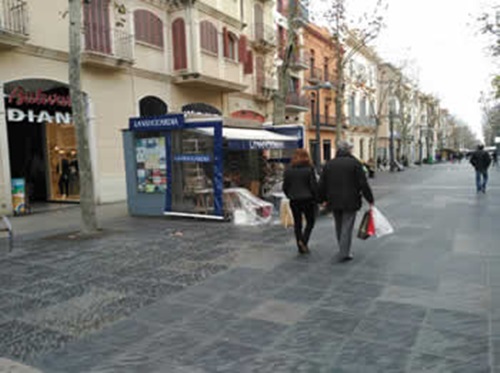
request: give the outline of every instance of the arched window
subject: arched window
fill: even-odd
[[[192,104],[187,104],[182,107],[182,112],[185,113],[196,113],[207,114],[222,115],[221,111],[214,107],[214,106],[204,103],[190,103]]]
[[[218,36],[217,29],[211,22],[207,21],[202,21],[200,24],[200,33],[201,47],[202,49],[213,53],[218,54]]]
[[[186,40],[185,21],[181,18],[179,18],[172,22],[173,53],[174,55],[174,70],[187,69],[187,61]]]
[[[146,10],[135,10],[134,15],[135,37],[137,41],[143,42],[162,48],[164,47],[163,26],[163,22],[159,17],[152,13]]]
[[[160,116],[168,113],[168,106],[164,101],[157,97],[153,96],[146,96],[139,101],[140,116],[143,117]]]

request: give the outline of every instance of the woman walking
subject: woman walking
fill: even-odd
[[[285,171],[283,186],[283,191],[289,200],[294,220],[294,229],[299,253],[304,254],[309,253],[308,242],[315,223],[317,204],[316,205],[317,198],[318,186],[317,181],[312,163],[308,153],[305,149],[297,149],[294,154],[291,163],[291,167]],[[306,225],[304,232],[302,226],[302,219],[305,215]]]

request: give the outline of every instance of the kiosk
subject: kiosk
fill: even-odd
[[[184,114],[169,114],[165,116],[141,118],[130,118],[129,129],[123,131],[123,137],[129,214],[134,215],[157,216],[188,216],[221,220],[232,218],[236,209],[242,204],[254,206],[259,215],[266,217],[272,212],[272,205],[257,198],[261,184],[256,180],[248,180],[254,169],[261,167],[263,162],[267,165],[286,163],[290,158],[293,149],[303,146],[303,125],[266,126],[261,128],[246,128],[224,127],[224,118],[216,117],[189,118]],[[245,157],[245,168],[237,163]]]

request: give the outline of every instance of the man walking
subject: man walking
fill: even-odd
[[[356,158],[351,155],[352,145],[342,140],[338,145],[338,149],[335,158],[327,162],[322,171],[320,182],[320,195],[327,202],[329,209],[333,211],[336,229],[336,235],[339,246],[340,256],[340,261],[348,261],[353,259],[351,252],[351,248],[352,234],[357,211],[360,209],[362,204],[361,195],[372,205],[374,204],[374,198],[361,163]]]
[[[484,145],[479,144],[476,151],[471,155],[470,163],[474,166],[476,173],[476,183],[477,193],[481,192],[486,193],[486,188],[488,180],[488,169],[491,163],[491,159],[489,154],[484,150]]]

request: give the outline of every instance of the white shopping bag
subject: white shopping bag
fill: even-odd
[[[395,231],[394,230],[392,226],[385,216],[375,207],[372,207],[372,214],[374,222],[375,230],[375,237],[380,237],[391,234]]]

